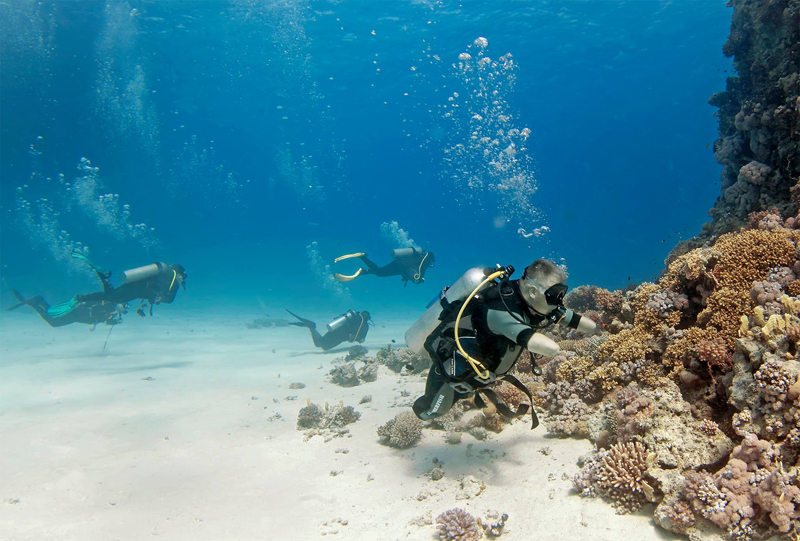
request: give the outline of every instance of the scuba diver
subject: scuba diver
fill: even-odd
[[[367,266],[359,268],[353,275],[334,274],[335,279],[342,282],[348,282],[362,275],[371,274],[381,277],[400,276],[405,286],[410,281],[416,284],[424,282],[424,276],[427,269],[434,266],[435,256],[433,252],[426,251],[418,247],[392,249],[390,253],[393,260],[381,268],[368,258],[366,253],[357,253],[340,256],[333,261],[337,263],[346,259],[355,258],[359,259]]]
[[[306,327],[310,330],[314,345],[326,352],[345,341],[363,343],[368,332],[371,317],[368,311],[357,312],[350,310],[342,314],[326,325],[328,332],[322,336],[316,329],[316,323],[300,317],[287,309],[285,310],[300,321],[290,323],[290,325]]]
[[[54,328],[74,323],[82,323],[94,326],[99,323],[114,325],[121,323],[122,315],[126,314],[129,302],[138,299],[142,301],[136,313],[145,318],[146,303],[150,304],[149,311],[151,317],[153,305],[164,303],[169,304],[175,299],[179,286],[185,288],[186,271],[180,264],[167,265],[159,262],[122,272],[123,285],[115,288],[110,281],[111,273],[103,271],[81,253],[73,252],[72,257],[84,261],[95,273],[101,282],[104,291],[74,296],[69,300],[52,306],[44,300],[41,295],[26,299],[16,290],[11,291],[20,303],[8,308],[9,312],[26,304],[34,309],[44,321]]]
[[[557,343],[539,331],[555,323],[589,334],[595,331],[596,323],[564,307],[563,299],[568,289],[565,272],[550,260],[538,259],[525,269],[522,279],[509,280],[514,271],[512,266],[504,268],[498,265],[495,269],[472,268],[452,286],[444,290],[423,315],[406,333],[406,342],[411,349],[421,355],[428,354],[433,361],[427,380],[425,394],[414,401],[413,410],[419,419],[428,420],[445,414],[456,401],[474,395],[477,407],[485,407],[484,396],[506,417],[522,416],[530,409],[532,416],[532,428],[539,426],[530,391],[509,373],[524,349],[536,354],[552,357],[561,350]],[[486,388],[497,380],[505,380],[527,395],[531,405],[522,404],[516,413],[501,402],[493,390]],[[532,372],[540,376],[542,371],[532,358]]]

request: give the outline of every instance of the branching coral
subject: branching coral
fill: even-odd
[[[459,508],[454,508],[443,513],[436,518],[437,528],[439,531],[439,538],[443,540],[464,541],[474,541],[478,539],[483,535],[483,531],[477,519],[467,512]]]
[[[397,448],[407,448],[413,446],[421,439],[422,431],[422,423],[413,413],[407,412],[403,412],[398,414],[391,420],[377,429],[377,434],[382,444]]]
[[[640,442],[615,444],[607,451],[600,452],[595,460],[587,462],[581,472],[573,480],[576,487],[585,495],[590,495],[595,492],[612,500],[620,513],[635,512],[645,501],[654,501],[654,490],[646,473],[648,465],[654,457]]]

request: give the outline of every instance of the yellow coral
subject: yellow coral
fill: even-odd
[[[556,371],[556,381],[567,381],[571,383],[577,380],[584,379],[586,376],[594,367],[593,360],[587,357],[577,356],[570,358],[560,364]]]
[[[781,266],[791,266],[794,260],[795,247],[792,241],[792,236],[784,231],[749,230],[722,235],[714,245],[714,249],[722,253],[713,271],[714,276],[721,287],[734,289],[738,291],[749,291],[754,281],[763,279],[770,269]]]
[[[791,314],[778,315],[773,313],[762,328],[762,333],[767,339],[772,339],[782,334],[787,334],[790,329],[800,326],[800,318]]]
[[[754,323],[759,326],[763,326],[765,324],[764,313],[764,308],[761,306],[756,306],[753,311],[754,313]],[[741,316],[744,317],[746,316]]]
[[[623,374],[619,367],[615,364],[611,363],[607,363],[593,370],[587,377],[589,381],[598,386],[605,392],[607,392],[613,389],[618,385],[619,381]]]
[[[746,315],[742,315],[740,319],[739,337],[745,337],[749,334],[750,324],[749,319]]]
[[[794,299],[786,295],[782,295],[780,299],[781,304],[783,308],[784,313],[791,314],[796,316],[800,314],[800,300]]]
[[[744,291],[724,287],[714,291],[707,301],[707,306],[698,316],[698,324],[716,329],[725,340],[728,347],[732,350],[740,327],[741,315],[749,313],[752,308],[752,301],[749,294],[749,288]]]

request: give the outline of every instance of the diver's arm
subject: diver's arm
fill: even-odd
[[[578,331],[583,333],[590,334],[594,332],[596,328],[596,323],[590,319],[582,316],[566,308],[563,317],[559,320],[559,324]]]
[[[557,354],[561,350],[556,342],[541,333],[535,332],[533,328],[514,319],[511,315],[504,311],[494,310],[489,309],[487,313],[487,323],[491,331],[496,334],[500,334],[515,342],[518,345],[527,349],[531,352],[551,357]]]

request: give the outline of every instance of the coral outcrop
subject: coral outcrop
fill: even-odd
[[[436,518],[437,529],[439,530],[439,538],[443,540],[464,541],[474,541],[482,537],[483,531],[477,519],[463,509],[455,508],[444,512]]]
[[[297,430],[305,430],[305,441],[316,435],[322,436],[326,442],[334,438],[348,435],[350,430],[345,427],[359,420],[362,413],[357,411],[351,406],[344,406],[342,402],[331,408],[326,402],[323,407],[313,403],[309,400],[304,407],[299,410],[297,422]]]
[[[730,36],[722,48],[725,55],[733,58],[736,75],[728,78],[725,91],[717,93],[709,101],[718,108],[720,138],[714,143],[714,152],[717,162],[724,166],[722,174],[722,193],[710,213],[712,221],[704,226],[703,240],[747,225],[748,213],[776,208],[784,215],[795,215],[800,194],[800,139],[796,133],[800,124],[800,55],[797,50],[800,39],[800,7],[795,0],[775,0],[754,2],[745,0],[732,0],[733,12]]]
[[[422,423],[413,413],[407,412],[403,412],[398,414],[392,419],[382,426],[378,427],[377,432],[379,439],[384,445],[402,449],[412,447],[421,439],[422,433]]]
[[[390,345],[385,348],[379,350],[375,357],[377,361],[385,366],[394,372],[400,373],[405,368],[408,372],[415,373],[420,373],[431,367],[431,360],[426,356],[420,356],[415,353],[409,348],[392,348]]]

